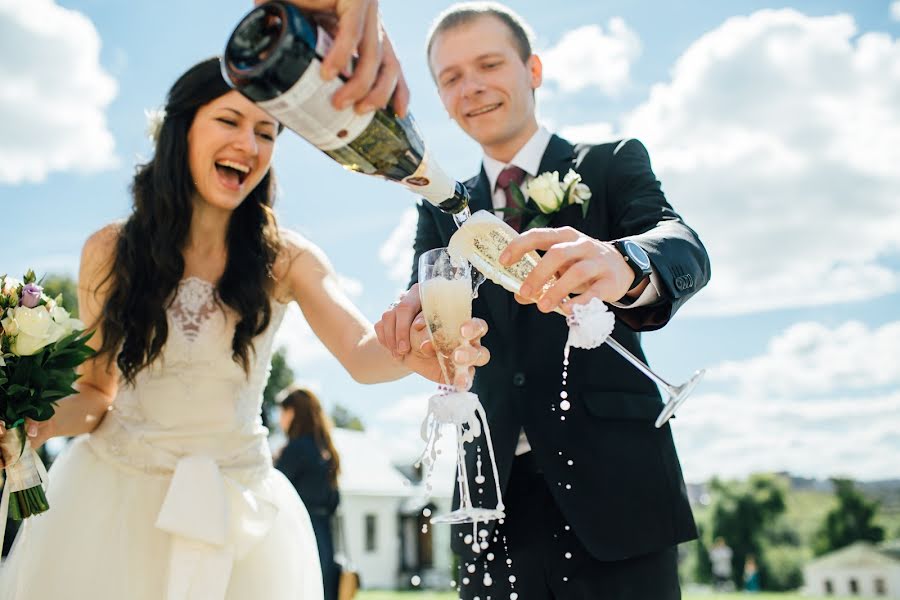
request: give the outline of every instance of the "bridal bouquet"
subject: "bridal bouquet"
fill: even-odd
[[[42,484],[47,474],[35,452],[30,448],[24,429],[25,418],[41,421],[49,419],[55,412],[56,401],[75,392],[72,386],[77,377],[74,369],[95,353],[87,344],[92,333],[84,334],[84,324],[70,315],[63,305],[62,293],[52,300],[45,294],[33,271],[29,270],[21,281],[11,277],[0,276],[0,418],[6,431],[0,440],[0,467],[6,475],[0,509],[0,519],[5,519],[7,512],[11,518],[19,520],[45,511],[49,508]]]

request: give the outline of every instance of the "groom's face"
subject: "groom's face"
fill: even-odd
[[[541,84],[541,67],[539,59],[534,55],[524,62],[518,53],[508,26],[496,17],[487,15],[437,34],[428,59],[443,105],[452,119],[490,154],[492,149],[517,149],[526,142],[536,128],[534,90]]]

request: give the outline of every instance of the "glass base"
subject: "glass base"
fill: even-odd
[[[472,508],[461,508],[446,514],[434,516],[431,520],[431,524],[461,524],[483,522],[505,518],[505,514],[501,509]]]
[[[676,392],[670,398],[657,418],[655,424],[655,428],[660,428],[673,416],[675,412],[684,402],[705,374],[705,370],[701,369],[694,374],[691,379],[674,390]]]

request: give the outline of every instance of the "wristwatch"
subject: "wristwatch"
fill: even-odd
[[[639,285],[644,278],[650,275],[652,271],[650,261],[648,255],[638,244],[631,240],[625,239],[613,241],[613,245],[622,256],[635,274],[634,280],[629,288],[629,292]]]

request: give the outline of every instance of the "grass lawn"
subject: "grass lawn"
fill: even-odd
[[[361,593],[356,597],[362,600],[457,600],[456,594],[447,592],[414,592],[365,591]],[[798,593],[768,593],[746,594],[734,593],[732,594],[685,594],[682,600],[809,600],[809,597],[802,596]],[[834,600],[842,600],[841,598],[830,597]]]

